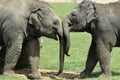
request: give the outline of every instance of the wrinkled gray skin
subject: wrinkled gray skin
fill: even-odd
[[[58,36],[60,44],[60,52],[63,52],[63,48],[61,43],[63,43],[62,39],[63,35],[62,26],[60,20],[53,10],[47,3],[41,2],[37,0],[0,0],[0,45],[2,48],[0,54],[0,72],[6,75],[8,75],[14,73],[15,68],[18,69],[27,68],[25,67],[30,67],[31,71],[30,72],[27,76],[29,77],[27,78],[40,78],[40,73],[38,72],[39,62],[39,48],[40,50],[39,42],[38,38],[42,36],[43,36],[57,40],[57,36]]]
[[[91,74],[93,70],[97,63],[98,62],[99,62],[102,72],[101,76],[105,77],[109,77],[111,76],[110,63],[110,54],[112,50],[112,48],[117,46],[118,48],[120,45],[120,4],[119,2],[107,4],[100,4],[88,1],[83,1],[83,2],[79,4],[67,15],[63,21],[64,36],[66,34],[65,39],[66,37],[66,45],[69,45],[70,43],[69,34],[71,32],[86,32],[90,33],[92,37],[91,46],[90,46],[88,55],[85,68],[83,72],[81,72],[80,77],[82,78],[89,77]],[[60,72],[62,72],[63,68],[63,65],[62,67]],[[61,62],[61,64],[64,64],[64,62]],[[65,32],[69,32],[69,33],[65,33]]]

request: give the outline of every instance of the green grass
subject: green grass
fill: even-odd
[[[25,80],[25,78],[20,77],[16,77],[6,76],[0,75],[0,80]]]
[[[90,34],[86,33],[71,33],[71,45],[70,52],[68,52],[72,55],[69,57],[65,57],[65,61],[64,70],[68,70],[73,71],[80,72],[84,69],[85,65],[88,52],[89,46],[90,46],[91,38]],[[43,47],[41,50],[40,55],[40,68],[45,69],[49,69],[58,70],[59,66],[59,45],[58,41],[52,40],[53,39],[44,38]],[[111,55],[111,69],[113,73],[113,75],[111,79],[112,80],[120,80],[119,77],[120,79],[120,62],[119,64],[120,58],[120,49],[118,48],[114,48]],[[74,3],[50,3],[57,14],[61,19],[63,19],[65,15],[77,5]],[[88,78],[84,80],[110,80],[108,79],[98,78],[98,74],[96,73],[100,72],[100,69],[98,63],[97,66],[96,66],[93,74],[94,78]],[[24,79],[15,77],[1,76],[0,75],[0,80],[24,80]]]

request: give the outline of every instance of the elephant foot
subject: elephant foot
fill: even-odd
[[[27,74],[27,77],[30,79],[41,79],[42,77],[40,73],[41,72],[34,72]]]
[[[81,72],[80,74],[80,78],[89,78],[90,76],[90,75],[84,72]]]
[[[100,76],[100,77],[105,78],[110,78],[112,76],[111,73],[107,74],[106,73],[102,73]]]

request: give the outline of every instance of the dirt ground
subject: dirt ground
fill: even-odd
[[[79,77],[78,75],[80,74],[72,71],[64,71],[61,75],[57,76],[56,77],[57,71],[53,70],[40,70],[40,71],[42,75],[44,80],[44,77],[50,80],[52,79],[61,80],[71,80],[76,78],[80,78]]]
[[[71,80],[78,79],[79,78],[78,74],[79,76],[79,73],[71,71],[65,71],[61,74],[58,76],[56,76],[57,72],[57,70],[50,70],[42,69],[40,70],[42,77],[43,78],[39,80]],[[27,71],[25,70],[21,70],[23,71],[16,71],[16,73],[20,73],[16,76],[20,77],[24,77],[25,79],[26,80],[30,80],[28,79],[27,78],[25,75],[21,75],[21,73],[24,74],[22,73],[27,74]],[[36,80],[36,79],[35,78],[35,80]],[[38,79],[37,78],[37,80],[38,80]]]

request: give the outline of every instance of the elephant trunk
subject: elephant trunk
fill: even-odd
[[[69,26],[70,20],[67,16],[63,21],[62,23],[63,31],[64,44],[64,54],[67,54],[65,55],[70,56],[68,52],[69,52],[70,44],[70,33]]]
[[[62,23],[63,31],[63,39],[59,38],[60,44],[60,56],[59,54],[60,61],[60,65],[58,73],[58,75],[62,73],[64,66],[64,55],[67,54],[65,55],[69,56],[68,52],[70,47],[70,39],[69,30],[68,26],[69,26],[67,18],[65,18]]]
[[[59,59],[60,63],[59,70],[57,75],[61,74],[63,70],[64,62],[64,42],[63,37],[61,37],[63,38],[59,37],[60,50]]]
[[[58,75],[63,71],[64,61],[64,43],[63,34],[63,30],[62,25],[59,27],[58,27],[57,31],[58,29],[57,33],[58,31],[59,43],[60,47],[59,45],[60,49],[59,52],[60,50],[59,54],[59,57],[60,61],[59,59],[60,63],[59,70],[57,75]]]

